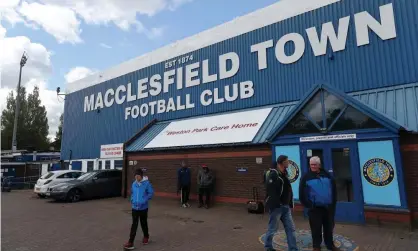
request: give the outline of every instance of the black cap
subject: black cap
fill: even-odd
[[[138,175],[143,176],[143,170],[141,169],[136,169],[135,171],[135,175]]]

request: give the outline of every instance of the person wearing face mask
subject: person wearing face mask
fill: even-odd
[[[308,213],[313,243],[313,250],[317,251],[321,250],[322,234],[323,232],[323,237],[327,250],[339,250],[334,246],[333,239],[333,235],[334,221],[337,197],[335,181],[331,175],[321,167],[321,161],[319,157],[315,156],[310,158],[309,164],[310,168],[309,172],[302,177],[299,188],[299,199],[303,206],[309,210]]]
[[[199,201],[199,207],[200,209],[203,205],[207,210],[209,207],[210,199],[210,195],[213,184],[214,178],[214,176],[212,172],[208,167],[208,166],[204,164],[201,170],[199,170],[197,180],[198,187]],[[203,197],[205,194],[205,202],[203,202]]]

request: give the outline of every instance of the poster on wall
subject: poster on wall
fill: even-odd
[[[302,173],[300,161],[300,153],[299,146],[276,146],[275,149],[276,158],[280,156],[280,155],[284,155],[288,156],[289,164],[288,169],[287,169],[293,192],[293,195],[295,200],[299,200],[299,184]]]
[[[251,142],[258,132],[269,114],[270,114],[271,108],[254,110],[227,114],[172,122],[149,143],[144,148],[156,148],[181,146],[202,145],[222,144],[233,143]]]
[[[101,159],[112,158],[123,158],[123,143],[118,144],[102,145],[101,144],[100,153],[100,157]]]
[[[364,200],[365,204],[395,206],[401,206],[399,187],[397,175],[397,168],[394,155],[393,144],[391,140],[385,141],[359,142],[358,145],[361,173]]]

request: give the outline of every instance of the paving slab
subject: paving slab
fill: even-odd
[[[36,197],[29,191],[13,191],[1,194],[1,250],[6,251],[84,251],[89,250],[106,251],[123,250],[122,246],[128,238],[131,221],[130,206],[128,200],[123,198],[114,198],[84,201],[77,203],[59,203],[46,199],[40,199]],[[151,240],[149,245],[143,247],[139,240],[136,244],[138,250],[169,251],[212,251],[237,250],[250,251],[263,250],[263,246],[260,242],[260,236],[266,231],[268,216],[254,215],[246,213],[245,207],[239,206],[217,205],[211,209],[197,208],[193,203],[191,208],[181,208],[177,201],[157,198],[151,202],[149,213],[149,224]],[[376,251],[395,250],[410,251],[417,250],[418,244],[418,233],[399,228],[389,228],[373,226],[363,226],[336,224],[335,234],[352,241],[362,250],[372,250]],[[295,217],[295,223],[298,231],[309,231],[308,221],[300,217]],[[140,228],[137,236],[138,241],[142,235]],[[304,240],[309,242],[305,234]]]

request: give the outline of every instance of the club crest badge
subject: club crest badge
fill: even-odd
[[[287,160],[289,161],[289,165],[287,169],[289,181],[292,183],[296,181],[299,178],[300,172],[299,166],[293,161],[291,160]]]
[[[369,160],[364,164],[362,169],[364,178],[371,184],[377,186],[386,186],[390,184],[393,180],[395,175],[394,169],[391,164],[387,161],[383,159],[379,158],[374,158]]]

